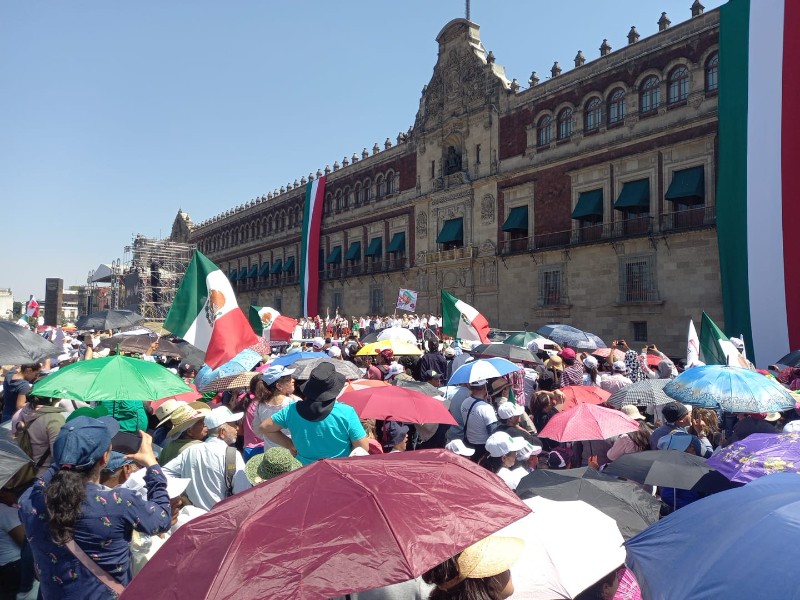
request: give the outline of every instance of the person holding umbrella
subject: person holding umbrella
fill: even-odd
[[[494,409],[489,403],[489,397],[487,389],[487,380],[480,379],[469,383],[470,396],[461,404],[461,412],[464,423],[464,439],[470,447],[475,449],[475,454],[470,458],[475,462],[479,462],[486,454],[486,441],[496,431],[498,424],[497,416]]]
[[[22,364],[18,369],[14,369],[5,374],[3,385],[3,409],[1,423],[10,420],[16,412],[24,406],[27,401],[27,395],[31,393],[33,383],[39,376],[41,368],[40,363]]]

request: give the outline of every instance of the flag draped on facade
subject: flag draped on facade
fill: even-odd
[[[488,343],[489,324],[486,318],[474,308],[442,289],[441,293],[442,303],[442,332],[457,339]]]
[[[289,317],[284,316],[278,311],[270,307],[263,307],[250,305],[249,312],[249,320],[252,327],[256,334],[261,335],[266,341],[289,341],[293,334],[294,329],[297,325],[298,321]]]
[[[214,369],[231,359],[244,349],[257,343],[258,339],[239,306],[228,278],[219,268],[199,251],[195,251],[164,322],[165,328],[205,352],[205,364]]]
[[[307,182],[303,214],[303,227],[301,241],[300,279],[301,313],[303,317],[312,317],[318,313],[320,233],[326,177],[322,176]]]
[[[767,3],[750,0],[731,0],[721,7],[719,65],[719,162],[717,200],[717,225],[726,331],[743,333],[750,358],[763,365],[800,346],[800,236],[791,231],[800,210],[800,122],[794,113],[794,105],[800,94],[800,1],[774,0]]]

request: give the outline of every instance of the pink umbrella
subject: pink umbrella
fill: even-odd
[[[353,407],[361,418],[399,421],[409,423],[438,423],[456,425],[456,421],[442,402],[437,399],[412,389],[393,386],[386,387],[373,387],[357,391],[349,392],[339,397],[340,401]]]
[[[600,348],[591,352],[593,356],[602,358],[606,359],[609,364],[619,360],[624,360],[625,356],[625,353],[621,351],[616,349],[604,348]]]
[[[611,394],[607,391],[595,386],[567,386],[560,388],[565,398],[562,410],[568,409],[584,403],[589,404],[601,404],[607,401]]]
[[[593,440],[604,440],[621,434],[639,430],[639,423],[620,411],[591,404],[579,404],[577,407],[563,411],[553,416],[538,436],[563,442]]]
[[[347,383],[339,394],[339,397],[346,393],[366,389],[380,387],[389,387],[390,384],[381,380],[357,379]]]

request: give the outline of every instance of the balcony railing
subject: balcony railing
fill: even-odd
[[[473,258],[477,256],[477,248],[473,246],[464,246],[466,247],[457,248],[430,253],[425,256],[425,264],[433,264],[441,262],[450,261],[468,258]]]
[[[327,265],[326,270],[319,273],[322,280],[333,280],[348,277],[370,274],[384,273],[401,270],[408,268],[408,262],[405,256],[396,258],[377,260],[372,260],[368,262],[341,266],[342,265]]]
[[[287,273],[280,273],[282,274],[268,275],[260,277],[248,278],[238,281],[233,284],[237,291],[243,291],[256,290],[297,284],[299,280],[298,275]]]
[[[716,220],[716,206],[701,206],[699,207],[665,213],[660,216],[661,231],[674,231],[707,227],[715,224]]]

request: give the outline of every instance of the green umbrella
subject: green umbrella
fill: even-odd
[[[526,348],[529,343],[533,340],[543,338],[543,336],[534,332],[520,332],[512,335],[505,339],[504,343]]]
[[[156,363],[118,355],[108,357],[77,362],[62,368],[36,383],[33,388],[32,395],[86,401],[157,400],[169,396],[192,391],[182,379]]]

